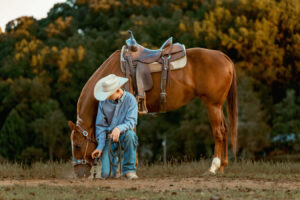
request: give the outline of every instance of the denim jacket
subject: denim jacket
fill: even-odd
[[[122,96],[119,100],[115,105],[110,101],[112,100],[107,99],[103,101],[99,101],[97,114],[95,126],[96,126],[96,138],[98,142],[97,150],[103,150],[105,144],[106,134],[112,130],[116,127],[118,127],[121,133],[121,134],[129,130],[133,130],[137,122],[138,112],[138,108],[136,100],[134,96],[130,93],[124,90],[124,92]],[[114,113],[106,113],[102,110],[104,106],[111,106],[112,108],[107,110],[112,110]],[[108,116],[112,116],[110,124],[108,121]]]

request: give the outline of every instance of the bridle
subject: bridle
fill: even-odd
[[[77,125],[80,130],[81,134],[85,137],[86,142],[86,146],[84,154],[83,159],[76,159],[73,154],[73,147],[74,143],[72,138],[72,160],[73,166],[75,166],[81,164],[87,164],[91,166],[99,164],[98,163],[98,159],[95,159],[93,164],[86,159],[86,155],[89,143],[93,143],[96,145],[97,145],[97,141],[94,139],[90,137],[88,137],[88,132],[79,125]],[[108,154],[110,165],[109,174],[108,178],[111,176],[112,166],[117,166],[112,163],[111,157],[115,157],[118,156],[120,167],[120,177],[122,173],[121,158],[121,144],[119,140],[118,143],[118,155],[115,155],[111,150],[111,146],[113,142],[112,138],[109,135],[109,147],[108,145],[109,150]],[[94,169],[94,174],[93,172],[94,179],[96,176],[96,169]]]
[[[73,147],[74,143],[72,138],[72,142],[71,140],[72,144],[72,160],[73,166],[75,166],[81,164],[87,164],[91,166],[92,166],[95,164],[90,162],[86,159],[87,148],[88,150],[89,143],[95,143],[93,144],[97,145],[97,141],[90,136],[91,137],[87,137],[89,136],[89,133],[79,125],[76,126],[80,129],[81,134],[85,137],[86,142],[86,146],[84,154],[82,159],[76,159],[73,154]]]

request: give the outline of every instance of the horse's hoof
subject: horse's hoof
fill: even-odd
[[[222,166],[220,167],[218,172],[223,175],[224,173],[224,167]]]
[[[208,170],[206,171],[202,174],[202,177],[208,177],[213,176],[216,174],[211,172],[211,171]]]

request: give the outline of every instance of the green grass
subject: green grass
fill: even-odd
[[[244,160],[237,162],[231,162],[225,169],[225,174],[220,176],[231,178],[243,178],[273,180],[279,180],[283,178],[286,180],[300,181],[300,162],[288,162],[256,161]],[[64,163],[62,162],[51,162],[45,163],[37,162],[30,167],[20,164],[4,163],[0,164],[0,179],[45,179],[54,178],[65,179],[74,178],[73,168],[71,162]],[[195,162],[186,162],[173,164],[169,164],[165,166],[161,164],[147,165],[139,165],[137,172],[140,177],[148,178],[163,177],[177,177],[181,178],[186,177],[200,177],[210,166],[210,160],[203,160]]]
[[[1,163],[0,166],[0,179],[8,179],[6,178],[13,179],[39,179],[60,178],[70,178],[74,177],[72,165],[71,163],[59,162],[46,162],[48,163],[37,162],[33,164],[29,167],[30,166],[25,166],[22,164],[14,163],[10,163],[6,162],[8,163]]]
[[[288,162],[256,161],[244,160],[242,161],[229,163],[228,167],[226,167],[224,175],[218,175],[231,178],[250,178],[254,179],[259,178],[271,180],[279,180],[284,178],[288,180],[300,181],[300,162]],[[211,161],[205,160],[200,160],[202,161],[177,164],[164,166],[159,164],[148,166],[143,166],[139,168],[140,174],[145,177],[198,177],[202,175],[210,166]]]

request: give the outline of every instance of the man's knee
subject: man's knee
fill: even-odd
[[[125,134],[125,141],[128,143],[134,143],[132,144],[136,145],[138,144],[138,140],[137,136],[135,132],[131,130],[128,130]]]

